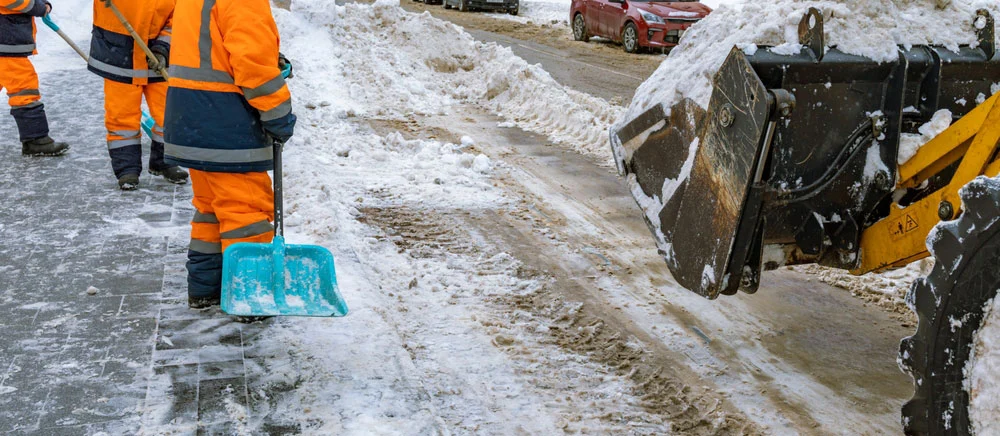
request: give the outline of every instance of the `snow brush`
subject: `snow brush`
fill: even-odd
[[[282,143],[273,140],[275,233],[272,243],[235,243],[224,251],[221,305],[222,310],[228,314],[238,316],[293,316],[338,317],[347,315],[348,308],[338,289],[333,256],[327,249],[316,245],[286,245],[283,236]]]

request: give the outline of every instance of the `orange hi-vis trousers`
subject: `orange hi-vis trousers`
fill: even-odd
[[[50,133],[39,90],[39,80],[36,72],[28,57],[0,57],[0,89],[5,90],[9,99],[10,111],[18,127],[20,140],[25,141],[45,137]]]
[[[221,289],[222,252],[234,243],[243,242],[270,243],[273,238],[274,197],[270,178],[266,172],[234,173],[208,172],[191,169],[190,174],[193,192],[193,204],[196,210],[192,222],[191,241],[189,249],[188,272],[189,296],[201,298],[218,297]]]
[[[5,89],[9,98],[9,104],[12,109],[28,107],[39,104],[40,97],[38,76],[28,57],[0,57],[0,88]]]
[[[140,174],[142,167],[141,137],[142,103],[144,97],[155,124],[152,129],[153,136],[149,164],[151,168],[159,170],[166,167],[163,161],[163,125],[165,104],[168,87],[167,83],[155,83],[143,85],[127,84],[105,79],[104,83],[105,97],[105,124],[107,131],[107,144],[116,178],[126,174]]]

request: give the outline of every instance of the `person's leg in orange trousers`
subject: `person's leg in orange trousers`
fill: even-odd
[[[0,57],[0,89],[6,90],[11,108],[10,112],[13,117],[18,128],[23,154],[41,156],[62,154],[69,148],[67,144],[54,142],[49,136],[49,125],[41,99],[38,76],[28,57]]]
[[[222,262],[224,249],[237,242],[252,242],[267,243],[272,240],[274,233],[271,222],[274,217],[272,181],[266,172],[238,173],[225,173],[190,170],[194,198],[192,202],[196,210],[192,223],[191,242],[187,261],[189,302],[196,308],[196,303],[206,305],[216,304],[221,292]]]
[[[105,97],[105,124],[107,131],[107,145],[115,176],[120,182],[126,175],[135,176],[134,181],[138,184],[138,177],[142,170],[141,129],[141,108],[143,92],[143,86],[122,83],[111,80],[105,79],[104,83]]]

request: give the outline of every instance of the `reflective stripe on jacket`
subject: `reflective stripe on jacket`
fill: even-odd
[[[157,72],[150,70],[145,54],[109,7],[105,6],[102,0],[94,0],[94,20],[88,69],[102,77],[119,82],[140,85],[152,82],[160,82],[164,80]],[[175,0],[116,0],[115,4],[139,35],[145,37],[147,45],[151,47],[159,44],[169,50],[171,39],[171,26]]]
[[[35,36],[36,32],[34,17],[45,16],[47,2],[40,0],[0,0],[0,57],[26,57],[36,53]]]
[[[278,65],[279,35],[268,0],[180,0],[176,8],[170,67],[170,82],[165,119],[166,162],[204,171],[221,172],[253,172],[272,170],[272,145],[265,135],[261,122],[283,117],[291,112],[291,97]]]

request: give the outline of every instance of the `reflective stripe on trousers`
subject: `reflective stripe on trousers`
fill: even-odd
[[[218,254],[222,253],[222,246],[220,238],[219,225],[219,221],[214,213],[200,211],[196,209],[192,222],[191,242],[189,247],[191,251],[206,254]]]

